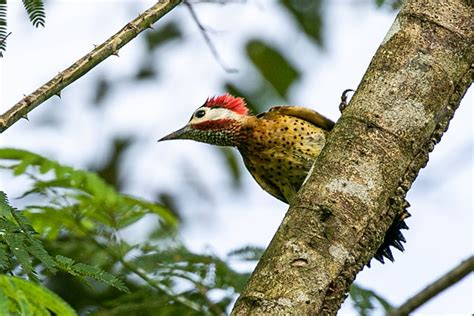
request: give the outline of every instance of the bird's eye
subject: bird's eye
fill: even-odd
[[[206,112],[203,110],[199,110],[195,113],[195,117],[197,118],[201,118],[204,117],[204,116]]]

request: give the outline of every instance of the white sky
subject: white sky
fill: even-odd
[[[150,200],[157,189],[172,191],[179,199],[184,216],[183,237],[189,247],[197,251],[211,251],[223,256],[230,250],[248,244],[264,246],[268,244],[288,207],[262,191],[246,172],[244,179],[244,189],[236,193],[229,185],[229,176],[222,173],[223,161],[209,146],[191,142],[176,142],[156,143],[157,139],[183,125],[194,110],[206,97],[223,92],[219,84],[223,77],[232,81],[253,71],[242,57],[243,42],[250,37],[262,36],[278,47],[292,46],[290,55],[299,69],[311,69],[291,91],[292,103],[314,108],[333,119],[337,119],[339,97],[342,90],[356,87],[374,53],[394,19],[394,14],[357,1],[333,1],[327,8],[325,31],[326,46],[324,52],[315,50],[302,36],[295,38],[292,31],[295,27],[273,1],[250,1],[243,5],[197,5],[196,9],[203,23],[218,31],[211,34],[222,57],[228,65],[243,70],[237,75],[225,74],[212,57],[197,29],[184,8],[178,8],[158,24],[175,18],[182,23],[186,41],[168,44],[156,55],[160,72],[159,80],[138,84],[120,83],[103,106],[104,112],[99,115],[91,102],[96,76],[103,74],[119,78],[129,76],[136,70],[143,53],[143,41],[135,40],[120,51],[120,58],[112,57],[63,91],[61,100],[54,98],[41,105],[30,114],[30,121],[21,121],[0,136],[0,146],[11,146],[28,149],[77,167],[96,165],[104,160],[109,138],[113,135],[135,135],[137,140],[123,162],[127,175],[127,192]],[[407,241],[405,253],[395,252],[396,263],[381,265],[374,262],[371,269],[364,269],[357,277],[357,283],[375,290],[396,306],[473,253],[473,93],[470,89],[442,141],[431,155],[429,164],[420,174],[408,195],[412,216],[407,222],[411,229],[405,233]],[[0,113],[28,94],[114,33],[154,1],[142,1],[136,5],[131,1],[47,1],[47,28],[36,30],[28,23],[19,0],[8,2],[10,35],[6,56],[0,60]],[[469,314],[473,312],[473,278],[469,276],[418,310],[417,315],[450,314]],[[182,172],[186,165],[187,175],[202,185],[202,194],[212,195],[212,201],[207,203],[185,188],[190,179]],[[0,188],[14,195],[23,184],[2,174]],[[59,120],[59,127],[36,124],[46,120]],[[340,314],[352,314],[353,310],[346,304]],[[139,241],[141,236],[135,232],[134,240]]]

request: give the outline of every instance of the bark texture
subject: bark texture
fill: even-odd
[[[10,109],[0,116],[0,133],[2,133],[20,119],[27,117],[27,114],[39,105],[54,95],[60,96],[61,91],[66,87],[81,77],[111,55],[118,55],[119,49],[128,43],[140,33],[145,30],[152,27],[153,24],[181,2],[181,0],[161,0],[151,7],[125,26],[118,32],[103,43],[97,46],[89,53],[81,58],[68,68],[61,72],[49,81],[32,93],[21,100]]]
[[[473,41],[474,21],[473,6],[466,0],[407,0],[374,57],[350,104],[344,111],[321,154],[315,163],[308,181],[302,188],[234,307],[233,315],[335,315],[357,273],[368,263],[383,240],[384,235],[397,213],[406,206],[405,195],[420,170],[428,162],[428,154],[440,139],[462,98],[473,79],[474,56]]]

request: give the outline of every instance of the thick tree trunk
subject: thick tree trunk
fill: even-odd
[[[233,315],[305,315],[336,314],[355,276],[373,256],[395,216],[403,208],[405,195],[419,171],[428,162],[428,154],[441,137],[473,78],[474,56],[473,41],[474,19],[473,8],[468,0],[410,0],[405,3],[373,59],[356,93],[329,137],[327,145],[315,163],[312,174],[291,207],[233,309]]]

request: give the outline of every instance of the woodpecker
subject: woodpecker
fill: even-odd
[[[328,135],[334,126],[334,122],[313,110],[297,106],[276,106],[258,115],[251,115],[243,98],[227,94],[206,99],[205,103],[195,110],[187,124],[182,128],[158,140],[188,139],[213,145],[236,147],[243,158],[244,163],[251,175],[262,188],[276,198],[286,203],[291,204],[296,194],[302,185],[315,159],[320,153],[325,144]],[[406,240],[400,230],[408,228],[403,220],[410,215],[405,210],[394,222],[388,231],[383,242],[374,257],[383,263],[386,256],[390,261],[394,260],[390,247],[393,246],[401,251],[405,250],[402,244]]]

